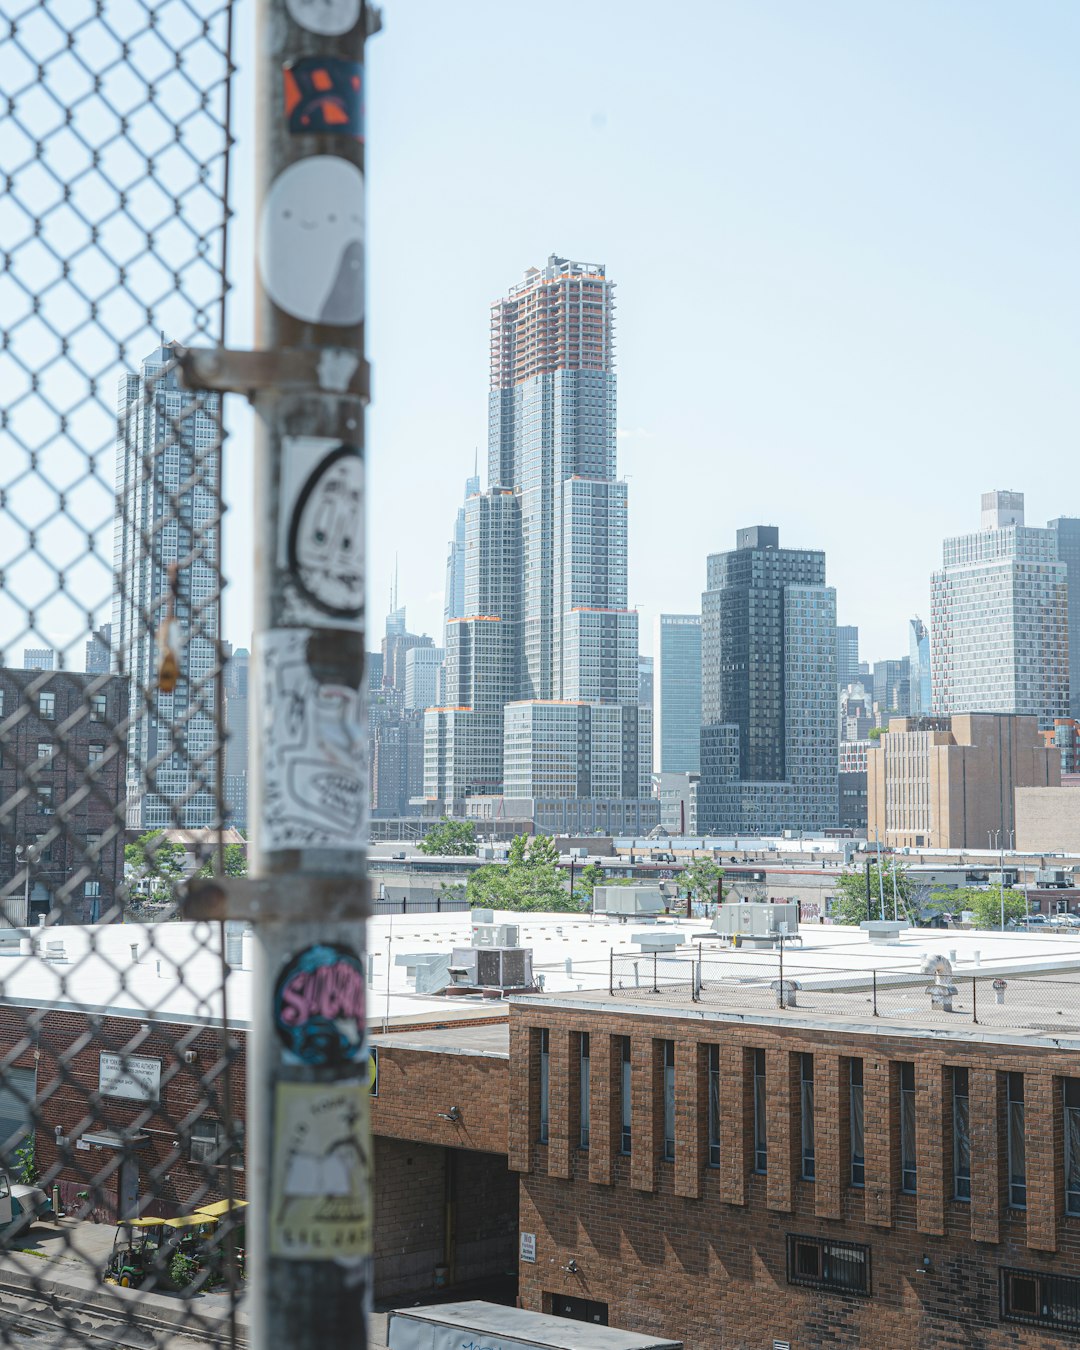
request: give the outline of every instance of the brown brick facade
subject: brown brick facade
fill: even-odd
[[[553,1168],[554,1124],[575,1109],[556,1100],[568,1079],[553,1066],[550,1080],[552,1145],[538,1147],[537,1067],[511,1063],[511,1080],[531,1086],[511,1113],[512,1161],[521,1173],[521,1229],[537,1237],[537,1261],[520,1265],[521,1305],[543,1310],[554,1293],[607,1303],[611,1325],[684,1338],[686,1350],[770,1346],[774,1338],[799,1346],[887,1344],[898,1348],[1044,1346],[1055,1343],[1054,1333],[1000,1320],[999,1266],[1074,1276],[1080,1272],[1080,1218],[1064,1214],[1062,1076],[1080,1076],[1080,1053],[1041,1047],[772,1026],[553,1006],[537,1000],[511,1008],[512,1046],[537,1045],[545,1027],[554,1060],[587,1029],[591,1048],[591,1149],[560,1143]],[[866,1295],[803,1287],[788,1281],[788,1235],[862,1244],[869,1248],[870,1290]],[[1008,1207],[1003,1084],[1009,1071],[1026,1075],[1027,1210]],[[951,1067],[969,1069],[972,1201],[953,1199]],[[900,1065],[914,1065],[916,1194],[901,1192]],[[865,1121],[865,1187],[850,1185],[849,1064],[862,1060]],[[766,1054],[768,1168],[765,1176],[754,1174],[753,1051]],[[802,1179],[801,1055],[813,1055],[815,1181]],[[708,1046],[720,1046],[720,1164],[708,1165]],[[629,1158],[619,1152],[620,1050],[623,1035],[632,1045],[632,1148]],[[675,1041],[675,1159],[663,1158],[663,1044]]]

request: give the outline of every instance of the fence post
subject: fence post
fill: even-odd
[[[255,917],[249,1093],[251,1131],[250,1210],[252,1343],[262,1350],[359,1350],[368,1344],[372,1241],[371,1152],[365,1001],[367,776],[364,698],[364,415],[370,383],[364,353],[364,43],[379,17],[366,1],[320,7],[256,0],[255,249],[256,352],[209,354],[230,388],[251,390],[255,411],[254,468],[255,523],[252,751],[253,876],[265,889]],[[317,1156],[335,1147],[348,1193],[331,1208],[296,1185],[291,1161],[301,1153]],[[338,1003],[333,1017],[310,1004],[300,1025],[277,1017],[281,994],[293,982],[310,984],[314,970],[331,975]],[[330,84],[345,120],[323,123],[318,91]]]
[[[612,947],[609,951],[609,995],[614,998],[614,950]]]
[[[972,1019],[974,1024],[978,1024],[977,1011],[977,983],[976,978],[972,975],[972,986],[973,1006],[972,1011],[973,1015]]]
[[[657,973],[658,953],[654,950],[653,955],[654,959],[653,963],[654,967],[653,974],[653,992],[658,994],[658,977]]]
[[[779,942],[779,1005],[782,1010],[785,1006],[784,975],[783,963],[784,943],[783,935],[780,935]]]
[[[872,968],[872,975],[873,1003],[873,1016],[878,1017],[876,974],[876,968]]]

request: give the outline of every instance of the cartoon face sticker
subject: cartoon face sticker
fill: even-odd
[[[363,264],[364,258],[363,206],[365,185],[361,171],[348,160],[335,156],[312,156],[290,165],[273,181],[263,205],[259,233],[259,268],[264,287],[275,305],[302,322],[349,326],[362,322],[364,310]]]
[[[288,566],[300,588],[310,601],[329,614],[345,617],[357,616],[362,608],[363,580],[362,458],[355,449],[341,444],[316,465],[301,490],[293,510],[288,545]]]
[[[287,10],[295,22],[309,31],[324,35],[336,35],[348,32],[356,25],[360,14],[360,0],[286,0]]]
[[[278,1035],[292,1057],[303,1062],[323,1065],[348,1063],[362,1055],[366,1041],[366,997],[363,970],[357,954],[335,944],[319,944],[306,949],[288,963],[276,983],[274,995],[274,1018]]]

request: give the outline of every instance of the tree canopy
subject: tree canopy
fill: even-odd
[[[459,856],[474,855],[478,852],[475,825],[470,821],[456,821],[444,816],[438,826],[427,833],[418,845],[419,851],[427,855],[448,856]]]
[[[565,879],[557,861],[558,855],[552,837],[540,835],[530,840],[525,836],[517,836],[511,843],[507,862],[487,865],[476,869],[468,881],[467,896],[471,906],[497,909],[557,912],[580,912],[580,905],[568,892]]]
[[[693,900],[704,903],[718,900],[718,887],[723,875],[723,870],[711,858],[695,857],[678,875],[676,879],[680,889],[688,893]]]
[[[246,876],[248,872],[248,865],[247,848],[241,844],[226,844],[223,851],[223,872],[225,876],[240,877]],[[199,870],[196,875],[201,878],[207,878],[215,875],[215,860],[211,856]]]
[[[170,841],[163,830],[147,831],[135,841],[125,846],[124,853],[125,878],[133,890],[137,887],[150,898],[160,900],[169,898],[171,886],[184,875],[185,851],[183,845]]]
[[[933,899],[947,900],[947,908],[957,916],[963,911],[972,911],[974,926],[984,929],[999,929],[1001,925],[1001,907],[1003,895],[1006,925],[1011,919],[1017,921],[1027,914],[1027,902],[1023,893],[1006,887],[1002,893],[996,885],[986,888],[962,887],[934,892]]]
[[[838,877],[836,896],[828,914],[838,924],[856,925],[870,918],[878,920],[881,916],[881,897],[883,891],[885,918],[892,919],[894,909],[894,874],[895,881],[896,910],[899,917],[917,922],[919,915],[919,903],[918,888],[905,867],[897,862],[894,866],[883,866],[880,871],[877,863],[870,864],[870,889],[871,901],[868,914],[865,871],[861,868],[848,870]]]

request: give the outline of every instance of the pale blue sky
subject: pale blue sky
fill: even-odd
[[[668,0],[553,0],[541,7],[503,0],[386,0],[384,31],[368,45],[369,345],[376,394],[369,421],[370,633],[378,641],[396,552],[411,626],[440,635],[445,547],[476,445],[485,463],[489,302],[551,252],[605,263],[618,288],[619,465],[630,481],[630,600],[642,609],[642,648],[649,651],[654,613],[698,609],[707,553],[732,546],[739,525],[777,523],[783,544],[826,548],[841,622],[859,624],[870,660],[906,651],[905,621],[916,611],[929,620],[928,579],[944,535],[977,527],[979,492],[997,485],[1027,492],[1029,523],[1080,512],[1077,460],[1080,285],[1079,87],[1080,9],[1073,0],[904,0]],[[244,642],[246,596],[237,586],[228,627]]]

